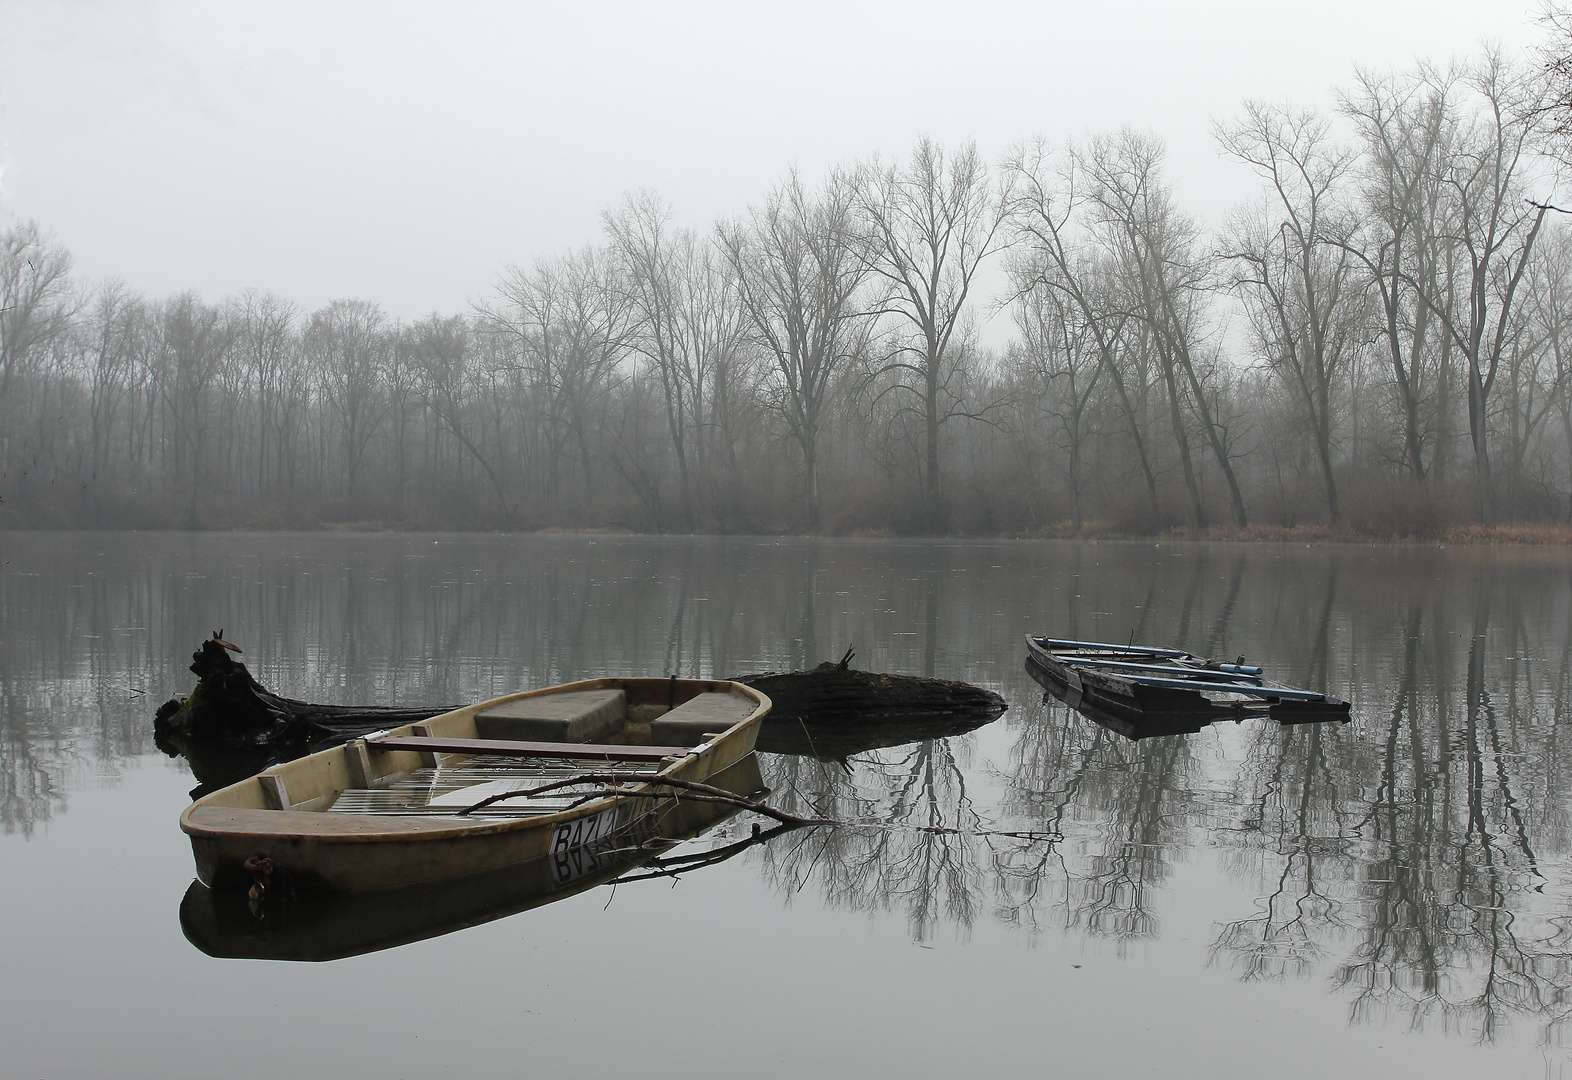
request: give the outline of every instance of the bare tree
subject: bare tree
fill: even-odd
[[[1197,344],[1206,286],[1206,267],[1193,251],[1198,232],[1195,223],[1176,209],[1160,168],[1166,151],[1159,140],[1126,130],[1116,136],[1093,139],[1080,159],[1089,185],[1089,198],[1098,210],[1096,224],[1102,240],[1123,265],[1131,313],[1148,325],[1166,385],[1172,429],[1196,524],[1206,525],[1206,513],[1192,459],[1184,414],[1187,403],[1225,481],[1234,524],[1242,529],[1248,524],[1242,493],[1232,463],[1228,429],[1201,377],[1207,372]]]
[[[531,271],[511,266],[498,284],[496,301],[481,310],[482,328],[506,338],[531,382],[545,401],[549,444],[547,467],[553,492],[560,487],[563,453],[570,444],[576,451],[585,490],[592,489],[599,478],[591,445],[592,427],[607,396],[611,393],[634,339],[638,316],[617,268],[604,251],[588,248],[579,253],[537,263]]]
[[[295,338],[298,309],[293,303],[269,293],[248,290],[237,299],[235,317],[238,359],[251,372],[256,400],[255,404],[257,431],[254,466],[260,490],[284,480],[298,402],[290,391],[292,368],[297,374],[301,367]]]
[[[343,457],[344,490],[353,497],[357,495],[367,448],[387,411],[384,374],[388,343],[382,329],[386,318],[379,305],[363,300],[338,300],[312,315],[306,333],[307,347],[318,368],[325,401],[334,417]]]
[[[1535,107],[1542,124],[1541,137],[1549,150],[1565,164],[1572,164],[1572,11],[1546,4],[1540,20],[1546,31],[1545,39],[1537,48],[1538,67],[1545,83],[1543,97]]]
[[[655,368],[663,398],[666,423],[679,474],[681,516],[691,526],[693,494],[690,433],[703,424],[703,379],[682,320],[685,307],[681,297],[687,262],[693,256],[694,238],[675,235],[670,227],[671,208],[653,192],[648,190],[627,196],[617,212],[602,215],[616,257],[621,261],[623,272],[619,277],[638,316],[637,330],[631,340]]]
[[[141,327],[142,304],[119,280],[112,280],[99,285],[87,307],[85,324],[80,328],[82,363],[89,393],[90,467],[95,477],[107,478],[110,473],[112,442],[123,405],[132,391],[133,343]]]
[[[700,474],[708,487],[712,511],[723,524],[739,511],[736,501],[744,485],[738,451],[745,434],[747,404],[757,388],[758,350],[751,347],[749,320],[741,302],[740,289],[723,252],[716,243],[685,232],[684,284],[680,294],[681,316],[679,323],[683,330],[700,405]],[[723,484],[731,493],[724,497],[719,489]]]
[[[1545,353],[1549,386],[1547,405],[1552,405],[1560,419],[1562,435],[1560,453],[1551,459],[1556,462],[1555,472],[1564,478],[1572,478],[1572,237],[1563,227],[1552,231],[1538,251],[1543,276],[1534,290],[1534,318]],[[1568,483],[1565,499],[1572,500],[1572,483]],[[1567,515],[1572,518],[1572,502],[1568,502]]]
[[[684,520],[691,525],[699,493],[711,495],[713,453],[718,450],[724,462],[735,467],[728,440],[716,437],[727,427],[734,395],[732,384],[745,326],[735,289],[712,243],[694,232],[670,227],[671,208],[648,191],[628,196],[617,212],[604,215],[605,225],[623,271],[620,277],[640,318],[632,341],[657,372],[668,430],[680,477]]]
[[[233,341],[220,309],[203,304],[196,294],[187,292],[162,304],[158,319],[159,337],[152,376],[166,417],[165,442],[173,453],[171,480],[184,489],[188,527],[198,526],[199,493],[207,473],[207,456],[214,412],[212,388],[222,369]]]
[[[1363,329],[1362,297],[1354,279],[1354,259],[1345,240],[1349,224],[1339,213],[1338,190],[1353,161],[1354,153],[1332,141],[1329,121],[1314,113],[1247,101],[1243,119],[1216,129],[1223,150],[1253,168],[1269,184],[1265,204],[1236,216],[1225,253],[1237,268],[1232,284],[1246,299],[1257,343],[1268,365],[1283,379],[1301,408],[1314,439],[1330,520],[1341,518],[1333,463],[1335,386],[1355,360]]]
[[[500,448],[493,440],[488,443],[485,425],[476,423],[470,413],[471,398],[485,392],[484,380],[477,378],[468,321],[462,316],[442,317],[434,315],[415,323],[408,331],[411,362],[418,371],[420,392],[426,405],[484,473],[496,497],[505,523],[512,524],[515,508],[503,476]]]
[[[1018,269],[1030,271],[1016,280],[1017,292],[1038,282],[1067,296],[1080,311],[1081,321],[1097,347],[1099,370],[1105,372],[1116,394],[1119,410],[1127,425],[1145,486],[1148,522],[1155,525],[1159,518],[1158,485],[1140,406],[1120,364],[1121,338],[1133,315],[1110,287],[1114,274],[1110,259],[1099,260],[1079,251],[1091,245],[1075,220],[1087,197],[1077,189],[1078,172],[1071,155],[1066,155],[1063,166],[1057,166],[1047,145],[1040,140],[1013,153],[1005,166],[1016,175],[1012,218],[1023,245]]]
[[[930,526],[942,525],[940,432],[947,420],[973,412],[951,384],[956,368],[952,351],[979,267],[1008,244],[1011,235],[1004,226],[1010,209],[1009,170],[1003,186],[996,189],[988,168],[971,142],[949,154],[925,135],[904,166],[867,167],[862,172],[858,201],[861,228],[867,232],[867,263],[888,289],[878,306],[881,313],[893,316],[901,324],[883,370],[910,376],[899,383],[919,399],[924,431],[923,498]]]
[[[1084,464],[1088,412],[1105,367],[1101,362],[1095,326],[1066,291],[1050,284],[1052,272],[1024,261],[1011,269],[1018,284],[1014,315],[1022,340],[1022,351],[1031,374],[1047,383],[1046,410],[1057,421],[1068,458],[1066,484],[1070,498],[1072,531],[1079,533],[1083,526]]]
[[[0,399],[6,399],[16,373],[35,351],[45,347],[68,328],[77,306],[70,284],[71,257],[67,251],[44,237],[36,223],[28,222],[0,232]]]
[[[1564,403],[1572,375],[1572,339],[1567,321],[1572,318],[1572,239],[1565,228],[1546,227],[1535,249],[1526,280],[1528,303],[1520,305],[1509,347],[1503,362],[1507,380],[1505,392],[1497,410],[1509,468],[1503,487],[1507,512],[1521,513],[1525,486],[1531,483],[1528,466],[1530,449],[1542,438],[1550,415]],[[1550,484],[1541,480],[1542,494],[1550,497]],[[1544,459],[1554,461],[1554,455],[1546,452]]]
[[[1353,89],[1341,95],[1341,108],[1356,124],[1364,144],[1361,171],[1361,228],[1346,241],[1349,252],[1362,263],[1381,306],[1382,326],[1403,433],[1402,465],[1413,480],[1422,482],[1427,476],[1425,452],[1426,437],[1434,448],[1438,434],[1427,429],[1422,410],[1439,393],[1450,339],[1435,340],[1438,324],[1419,295],[1421,290],[1452,304],[1452,289],[1443,282],[1452,263],[1443,192],[1443,162],[1449,157],[1458,121],[1448,78],[1382,76],[1360,70]]]
[[[794,172],[743,220],[719,225],[718,234],[756,340],[774,362],[774,378],[770,381],[768,403],[784,420],[790,437],[803,455],[804,495],[808,530],[815,533],[820,527],[819,452],[827,395],[833,377],[857,352],[865,330],[857,297],[868,270],[855,232],[853,183],[846,175],[833,175],[820,193],[810,193]]]
[[[1444,189],[1451,206],[1449,230],[1460,261],[1459,302],[1437,289],[1438,281],[1418,282],[1418,295],[1461,353],[1465,368],[1469,430],[1474,459],[1478,509],[1484,522],[1493,523],[1496,511],[1490,464],[1488,424],[1490,397],[1508,342],[1519,291],[1549,206],[1546,200],[1529,201],[1534,140],[1540,136],[1544,113],[1537,110],[1530,82],[1497,51],[1489,51],[1467,71],[1462,84],[1475,95],[1476,110],[1462,130],[1442,172]]]

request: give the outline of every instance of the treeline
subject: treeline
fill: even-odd
[[[923,139],[904,161],[853,163],[814,185],[793,172],[752,209],[707,231],[677,228],[657,195],[638,192],[605,214],[598,243],[503,271],[491,296],[471,311],[400,323],[370,300],[338,300],[315,312],[255,290],[210,304],[192,292],[160,300],[72,278],[70,255],[32,223],[0,232],[0,526],[308,527],[347,522],[395,527],[853,533],[1154,532],[1180,527],[1325,524],[1375,534],[1422,534],[1464,521],[1572,521],[1572,235],[1552,201],[1564,131],[1554,64],[1517,65],[1490,51],[1467,64],[1355,78],[1332,115],[1252,102],[1215,132],[1220,151],[1262,177],[1262,195],[1209,231],[1177,203],[1158,138],[1128,130],[1061,145],[1023,144],[998,162]],[[1016,333],[1003,349],[979,345],[978,320],[1006,310]],[[1003,269],[1004,295],[980,294],[989,266]]]

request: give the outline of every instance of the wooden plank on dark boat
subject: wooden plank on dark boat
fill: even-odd
[[[1057,656],[1060,662],[1073,667],[1085,667],[1113,671],[1125,671],[1158,674],[1167,674],[1177,677],[1194,677],[1212,680],[1253,682],[1259,684],[1262,680],[1255,675],[1201,667],[1187,668],[1169,664],[1151,664],[1087,658],[1072,656]]]
[[[704,746],[690,747],[597,744],[577,744],[480,739],[445,738],[430,736],[384,736],[367,740],[367,746],[380,750],[408,750],[432,753],[456,753],[486,755],[616,761],[649,761],[672,757],[682,757],[703,751]]]

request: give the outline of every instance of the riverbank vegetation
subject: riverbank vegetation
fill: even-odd
[[[946,535],[1065,535],[1567,542],[1572,507],[1572,223],[1555,203],[1572,121],[1567,23],[1552,16],[1545,49],[1522,61],[1488,50],[1461,64],[1356,74],[1332,114],[1252,101],[1215,128],[1218,151],[1261,179],[1260,197],[1210,226],[1186,212],[1165,173],[1162,140],[1133,130],[1019,144],[998,161],[924,139],[903,160],[854,162],[817,181],[791,173],[747,211],[702,231],[679,229],[659,196],[639,191],[605,213],[602,234],[584,247],[507,267],[475,308],[402,323],[370,299],[341,299],[309,313],[273,293],[155,298],[73,276],[70,254],[31,222],[0,231],[0,527],[318,528],[349,521],[389,528]],[[978,326],[987,317],[1010,320],[1009,340],[984,346]]]

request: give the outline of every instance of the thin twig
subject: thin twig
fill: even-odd
[[[792,823],[782,823],[766,831],[754,833],[742,840],[717,849],[669,858],[657,856],[645,865],[645,872],[618,877],[617,882],[628,882],[646,880],[659,877],[675,877],[679,874],[727,861],[752,847],[761,845],[776,837],[802,827]]]
[[[617,798],[621,797],[674,798],[674,794],[652,790],[658,786],[696,793],[690,797],[696,801],[722,803],[750,811],[783,823],[801,826],[814,825],[839,825],[843,823],[824,819],[803,818],[711,785],[669,777],[654,777],[640,773],[604,773],[582,775],[522,790],[502,793],[485,798],[459,811],[458,816],[467,816],[475,811],[496,803],[515,798],[529,798],[570,787],[600,785],[599,790],[584,795],[573,803],[573,808],[600,797]],[[624,784],[649,785],[639,789],[629,789],[618,786]]]

